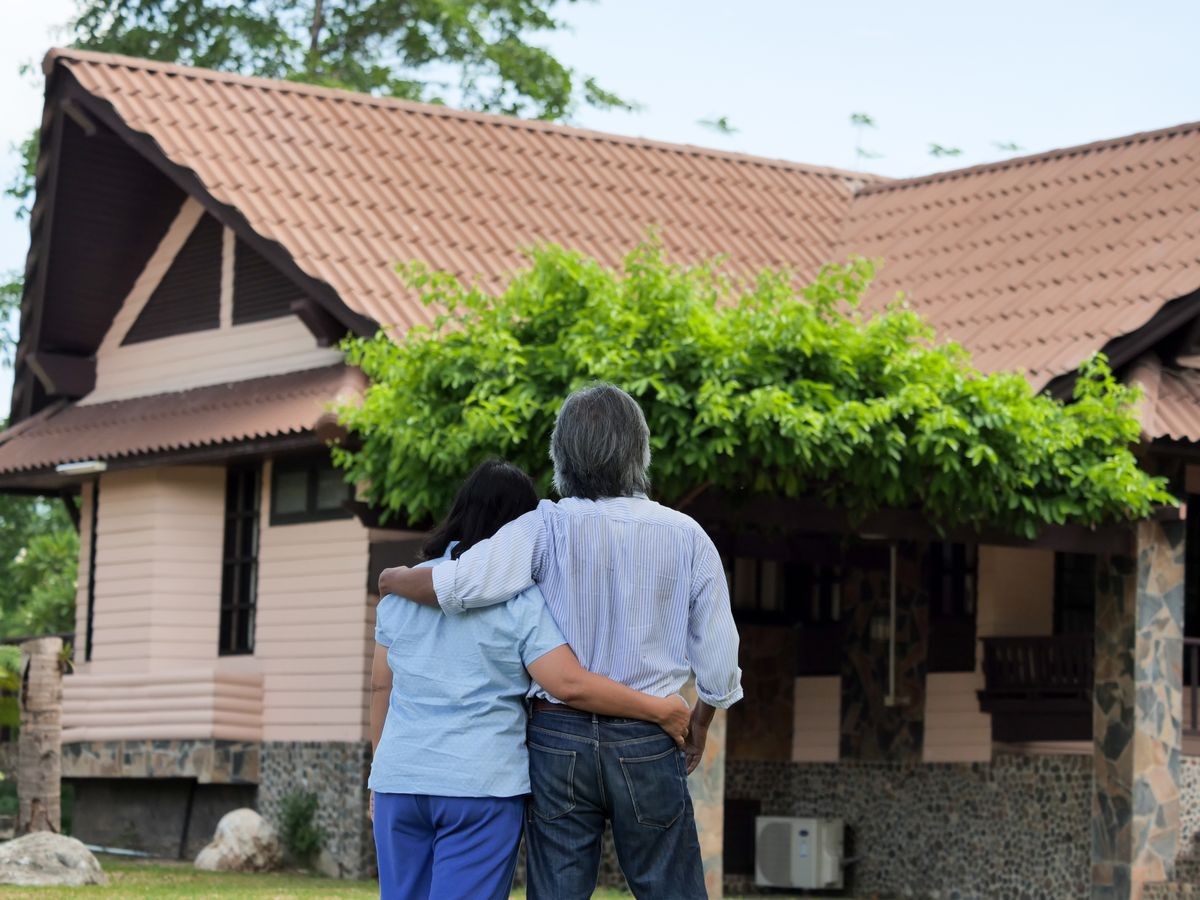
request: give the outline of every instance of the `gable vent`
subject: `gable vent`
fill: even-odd
[[[235,325],[275,318],[291,314],[291,302],[303,297],[302,291],[261,255],[239,239],[236,245],[234,266],[233,321]]]
[[[222,241],[223,228],[215,219],[206,215],[199,222],[184,244],[124,339],[124,345],[219,327]]]

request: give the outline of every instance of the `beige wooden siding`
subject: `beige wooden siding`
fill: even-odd
[[[112,472],[101,475],[96,540],[94,643],[91,663],[79,652],[75,672],[64,681],[64,741],[146,738],[170,739],[205,738],[256,740],[262,736],[262,683],[254,658],[217,658],[224,512],[225,469],[221,467],[166,467]],[[78,619],[80,635],[85,633],[92,491],[89,485],[83,491]]]
[[[930,673],[927,677],[923,758],[925,762],[959,762],[990,761],[992,747],[990,717],[980,711],[977,692],[982,686],[982,675],[978,672]]]
[[[837,762],[839,758],[840,726],[840,699],[841,681],[839,676],[823,677],[804,677],[795,679],[792,760],[796,762]]]
[[[368,735],[367,684],[373,641],[374,612],[367,601],[368,533],[355,519],[275,526],[269,526],[270,465],[264,467],[263,524],[260,540],[258,605],[255,653],[264,676],[263,740],[360,740]]]
[[[313,336],[297,317],[286,316],[253,323],[180,335],[109,348],[98,355],[95,388],[80,404],[92,404],[304,370],[333,364],[341,360],[342,354],[336,348],[320,348]]]
[[[94,674],[179,668],[201,660],[216,660],[224,505],[224,468],[215,467],[170,467],[107,473],[101,477],[98,521],[93,651],[91,669]],[[81,589],[86,600],[86,567],[81,567]]]
[[[262,732],[262,680],[260,675],[219,671],[210,665],[197,669],[176,669],[166,672],[74,675],[64,681],[64,742],[153,738],[162,739],[197,739],[260,740]]]
[[[1053,630],[1054,556],[1051,551],[981,546],[979,552],[977,632],[979,636],[1026,636],[1049,635]]]

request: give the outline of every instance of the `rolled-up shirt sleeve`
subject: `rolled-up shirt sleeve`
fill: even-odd
[[[456,560],[443,563],[433,569],[433,586],[440,607],[446,615],[456,615],[466,610],[505,602],[535,584],[544,565],[548,544],[547,525],[542,507],[534,510],[507,524],[491,538],[480,542],[466,551]]]
[[[728,708],[742,698],[741,671],[738,665],[739,636],[732,615],[728,585],[718,552],[706,534],[698,530],[695,550],[689,620],[689,659],[695,676],[697,693],[700,699],[714,708]]]

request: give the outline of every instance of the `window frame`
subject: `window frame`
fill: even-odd
[[[260,463],[229,465],[226,471],[226,491],[222,551],[222,570],[218,638],[218,655],[222,657],[253,655],[255,646],[258,576],[258,562],[261,534],[262,468]],[[249,568],[249,599],[234,597],[245,567]],[[251,551],[247,556],[239,555],[243,532],[237,529],[240,524],[253,530],[250,537]],[[247,477],[252,480],[249,506],[245,509],[240,503],[245,496],[244,485],[234,486],[234,480]],[[232,537],[233,557],[227,555],[231,544],[230,528],[235,529]],[[237,505],[231,510],[230,499],[234,498]],[[228,644],[222,638],[227,632],[230,637]]]
[[[327,452],[275,459],[271,465],[269,523],[270,527],[349,519],[353,517],[352,512],[343,505],[333,508],[321,508],[317,506],[320,472],[324,469],[336,472]],[[279,512],[278,507],[278,486],[280,473],[291,474],[299,471],[305,472],[307,478],[305,510],[298,512]],[[353,485],[345,483],[345,501],[353,500]]]

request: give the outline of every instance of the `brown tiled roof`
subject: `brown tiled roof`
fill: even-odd
[[[1186,368],[1163,368],[1156,373],[1151,366],[1138,365],[1139,382],[1144,390],[1142,417],[1143,434],[1146,439],[1194,442],[1200,442],[1200,371]]]
[[[345,305],[380,324],[404,326],[428,319],[428,312],[403,293],[393,268],[397,262],[418,259],[463,276],[495,282],[521,264],[520,249],[548,239],[616,263],[656,225],[670,251],[689,262],[725,253],[742,269],[787,265],[808,276],[828,260],[855,187],[871,176],[406,102],[353,93],[74,50],[52,50],[45,65],[65,67],[92,96],[108,102],[126,125],[151,137],[170,161],[193,171],[213,198],[242,212],[255,232],[284,246],[305,273],[332,286]]]
[[[311,433],[334,399],[362,390],[363,378],[357,370],[339,365],[324,368],[93,405],[63,404],[50,407],[0,434],[0,473],[41,470],[63,463],[94,459],[112,460],[135,455],[215,445],[231,442]]]
[[[983,370],[1026,368],[1036,386],[1069,371],[1111,339],[1140,328],[1168,301],[1200,289],[1200,123],[1005,162],[864,188],[855,199],[837,251],[885,259],[870,302],[878,306],[902,290],[943,335],[965,344]]]
[[[195,175],[211,197],[244,215],[253,231],[280,244],[306,274],[329,285],[350,310],[381,324],[407,326],[429,315],[402,291],[392,269],[397,261],[415,259],[493,284],[522,261],[518,249],[541,240],[554,240],[614,262],[654,225],[660,226],[669,250],[683,261],[725,253],[739,269],[785,264],[807,277],[822,263],[857,253],[886,260],[867,307],[876,307],[902,289],[943,335],[964,343],[984,370],[1023,368],[1039,388],[1112,340],[1141,328],[1168,301],[1200,290],[1200,123],[916,179],[892,182],[870,176],[324,89],[100,54],[54,50],[45,65],[69,71],[92,101],[155,142],[168,161]]]

